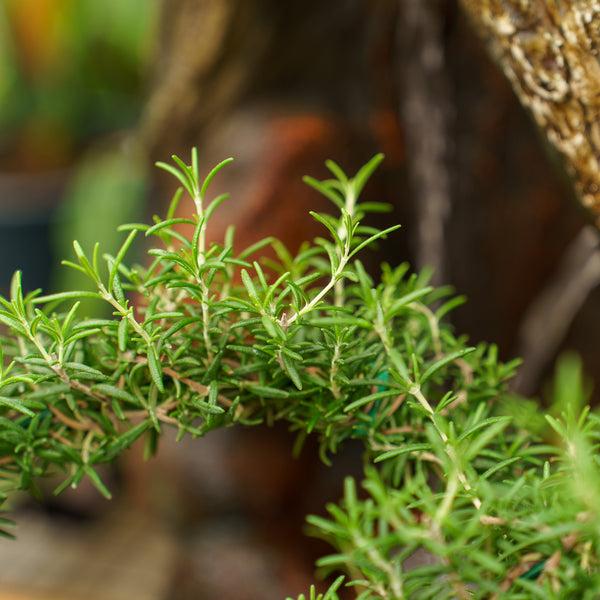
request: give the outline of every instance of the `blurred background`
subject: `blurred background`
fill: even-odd
[[[520,107],[503,75],[494,67],[453,0],[140,0],[0,0],[0,290],[7,291],[13,271],[22,268],[26,286],[52,291],[86,285],[58,263],[72,255],[72,239],[113,252],[122,242],[116,225],[164,213],[175,185],[152,164],[176,154],[188,161],[191,146],[198,146],[202,172],[231,155],[236,161],[216,178],[213,193],[230,192],[232,198],[217,211],[210,236],[218,241],[229,222],[236,224],[239,247],[273,233],[292,247],[321,233],[307,212],[329,208],[301,180],[301,176],[327,177],[323,162],[330,157],[351,174],[378,151],[387,158],[364,192],[373,200],[390,202],[403,229],[369,258],[374,269],[380,260],[432,267],[434,283],[449,285],[470,300],[452,316],[453,325],[472,340],[497,342],[502,358],[525,357],[515,391],[544,399],[543,387],[557,355],[567,347],[580,353],[590,374],[597,372],[600,298],[597,236],[578,209],[560,164]],[[284,430],[270,433],[217,433],[197,442],[165,440],[157,458],[147,464],[130,455],[106,475],[118,499],[109,504],[85,488],[55,499],[50,490],[43,504],[15,497],[18,542],[0,541],[2,598],[29,598],[281,598],[309,590],[314,553],[327,550],[300,537],[304,515],[340,495],[339,481],[359,463],[352,448],[328,471],[318,465],[311,447],[300,461],[285,460],[292,443]]]
[[[0,263],[0,286],[4,291],[15,269],[22,269],[28,287],[60,288],[64,284],[54,267],[61,258],[70,255],[70,242],[61,242],[76,233],[86,243],[101,238],[109,247],[115,245],[115,223],[132,218],[143,210],[147,181],[129,138],[140,117],[146,88],[147,73],[155,43],[159,2],[151,0],[94,2],[90,0],[1,0],[0,10],[0,240],[3,245]]]

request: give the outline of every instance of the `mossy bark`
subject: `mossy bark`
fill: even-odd
[[[572,179],[581,204],[591,216],[596,226],[600,226],[600,124],[598,120],[600,105],[600,2],[596,0],[567,0],[559,2],[552,0],[459,0],[494,58],[509,80],[515,92],[553,146],[558,150]]]

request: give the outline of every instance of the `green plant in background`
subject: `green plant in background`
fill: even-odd
[[[63,152],[70,153],[79,149],[82,142],[117,129],[132,126],[139,113],[145,62],[150,54],[151,29],[156,20],[158,2],[145,0],[95,2],[91,0],[64,0],[52,3],[23,0],[0,0],[0,125],[3,146],[21,147],[23,154],[42,154],[52,161],[50,167],[64,164],[66,159],[57,157]],[[49,148],[41,149],[39,144],[47,144]]]
[[[139,219],[147,196],[146,169],[127,130],[135,124],[141,112],[148,62],[153,50],[159,5],[156,0],[109,0],[100,3],[93,0],[0,0],[0,171],[10,173],[9,186],[3,189],[9,203],[0,209],[0,239],[5,240],[5,269],[0,275],[0,288],[5,294],[11,277],[4,274],[19,266],[26,270],[25,286],[46,285],[49,268],[38,257],[41,253],[62,256],[71,250],[63,242],[77,238],[83,243],[101,240],[104,250],[114,252],[121,246],[115,230],[118,224]],[[85,284],[75,271],[61,270],[50,277],[51,290],[74,289]],[[6,258],[11,255],[18,256],[18,264]]]
[[[121,235],[116,228],[121,223],[139,219],[144,212],[144,206],[149,195],[147,169],[132,139],[117,149],[111,148],[90,152],[80,160],[56,215],[52,233],[52,247],[57,256],[67,256],[72,250],[72,240],[76,239],[85,247],[93,246],[96,241],[100,240],[105,251],[117,252],[121,243]],[[85,274],[73,269],[63,269],[58,264],[51,274],[50,281],[53,290],[69,290],[89,287],[89,279]],[[82,299],[80,314],[91,316],[106,316],[111,310],[92,299]]]
[[[94,283],[92,291],[70,291],[42,296],[39,291],[23,295],[18,272],[13,279],[10,299],[1,299],[0,319],[14,334],[1,342],[9,363],[0,374],[0,466],[4,495],[15,488],[36,491],[36,478],[60,470],[65,477],[57,492],[88,477],[107,498],[111,494],[97,474],[97,466],[113,459],[142,436],[150,454],[166,425],[197,438],[214,428],[286,421],[297,436],[298,453],[307,434],[318,437],[324,462],[349,438],[364,442],[364,493],[358,494],[356,481],[347,478],[342,502],[328,506],[329,517],[308,517],[314,532],[330,541],[336,553],[318,561],[321,569],[342,571],[360,599],[549,598],[595,598],[600,587],[598,564],[600,485],[597,456],[598,418],[584,409],[580,367],[571,359],[560,364],[554,389],[560,413],[547,419],[556,443],[550,444],[506,415],[507,383],[518,363],[500,364],[495,346],[468,347],[466,338],[456,335],[443,317],[464,300],[428,285],[428,273],[410,274],[408,265],[382,266],[379,281],[368,275],[357,256],[361,250],[398,229],[375,230],[362,223],[367,212],[386,210],[382,204],[359,202],[361,190],[383,157],[377,155],[351,179],[333,162],[327,163],[334,178],[320,182],[307,177],[306,182],[334,202],[340,216],[314,214],[326,234],[293,256],[276,240],[267,240],[236,253],[232,228],[222,245],[206,243],[205,231],[212,213],[227,196],[208,201],[207,187],[227,161],[223,161],[201,182],[195,150],[189,166],[174,156],[176,166],[161,164],[182,183],[164,220],[121,227],[128,236],[114,256],[74,243],[76,260],[64,262]],[[136,236],[157,239],[148,267],[128,266],[124,259]],[[89,297],[110,306],[114,319],[79,318],[79,302]],[[173,217],[183,188],[193,197],[197,213],[188,219]],[[265,245],[271,245],[278,260],[252,260]],[[335,600],[342,580],[338,579],[322,599]],[[194,230],[189,239],[179,231],[182,224]]]

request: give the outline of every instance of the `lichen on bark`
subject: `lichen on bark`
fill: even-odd
[[[600,228],[600,124],[599,120],[600,98],[600,0],[469,0],[459,0],[494,58],[511,83],[515,93],[561,156],[574,184],[580,203],[590,215],[596,226]]]

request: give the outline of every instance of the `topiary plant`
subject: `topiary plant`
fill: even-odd
[[[470,347],[443,318],[464,299],[450,297],[450,289],[428,287],[428,273],[410,274],[408,265],[382,265],[380,279],[375,282],[356,257],[362,249],[397,230],[397,225],[380,232],[363,224],[365,214],[386,209],[382,204],[359,201],[360,192],[383,157],[375,157],[350,179],[331,161],[332,180],[306,182],[334,202],[340,216],[313,214],[328,234],[293,255],[272,238],[236,253],[232,228],[222,245],[206,243],[207,223],[225,196],[207,202],[207,187],[227,161],[223,161],[201,182],[195,150],[189,166],[174,156],[175,165],[159,164],[182,182],[164,220],[121,227],[129,233],[116,256],[101,255],[97,244],[89,254],[74,241],[76,261],[64,263],[88,275],[94,290],[41,295],[40,290],[24,295],[19,272],[13,278],[10,299],[0,298],[0,319],[13,333],[1,340],[5,358],[0,376],[0,469],[3,497],[16,488],[36,491],[36,479],[59,470],[65,477],[57,492],[88,477],[107,498],[111,494],[95,470],[143,437],[150,454],[165,426],[198,438],[214,428],[286,421],[297,434],[297,452],[307,435],[318,436],[323,461],[350,438],[364,442],[364,494],[349,477],[340,503],[328,506],[329,518],[308,517],[315,533],[329,540],[337,552],[318,561],[321,568],[344,571],[324,596],[311,589],[310,599],[335,600],[343,581],[362,599],[549,598],[595,598],[600,587],[598,564],[600,485],[596,445],[600,430],[598,418],[583,407],[585,396],[578,362],[563,361],[557,376],[556,402],[563,414],[548,416],[542,429],[529,401],[511,398],[506,385],[519,363],[500,364],[495,346]],[[158,239],[148,267],[127,267],[124,257],[138,234]],[[90,297],[109,304],[114,315],[110,320],[78,316],[79,300]],[[184,188],[193,198],[197,213],[188,219],[173,217]],[[277,259],[251,260],[269,244]],[[194,231],[188,239],[179,228],[186,225]]]

